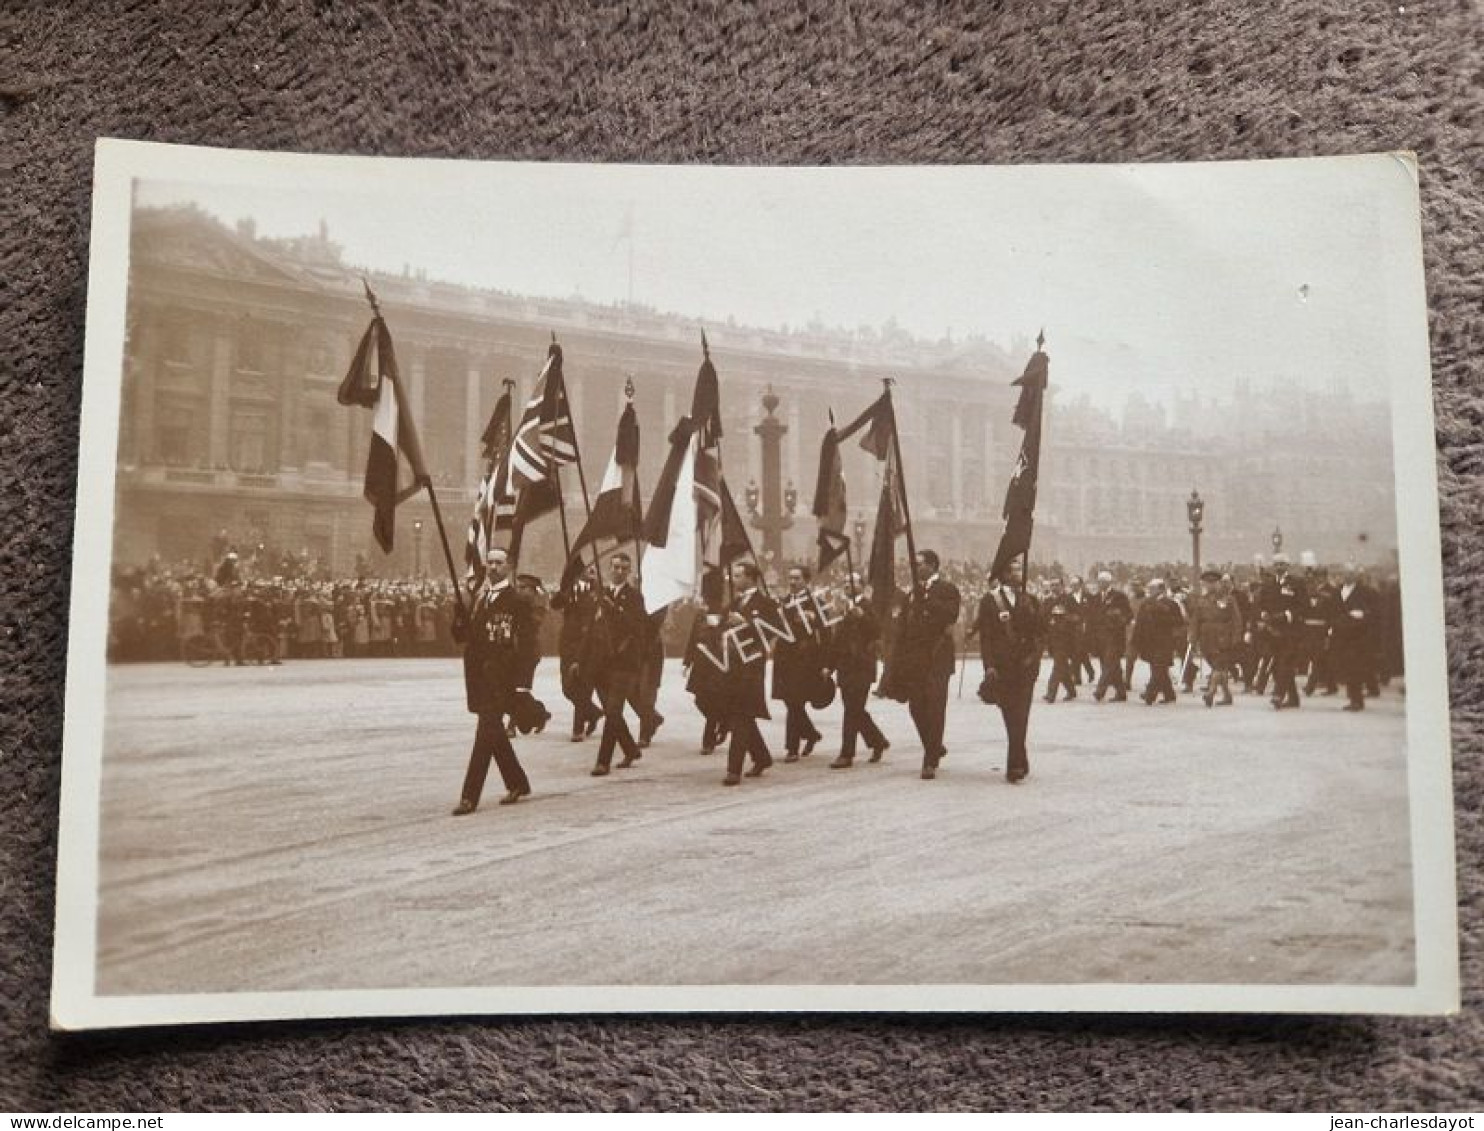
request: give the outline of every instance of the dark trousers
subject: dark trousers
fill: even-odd
[[[638,676],[634,707],[640,721],[640,732],[646,739],[651,738],[656,728],[657,714],[656,708],[658,693],[663,672],[663,656],[648,659],[643,665]]]
[[[1172,701],[1176,698],[1168,663],[1163,664],[1149,661],[1150,679],[1143,696],[1145,702],[1151,702],[1158,697],[1162,697],[1167,701]]]
[[[1300,701],[1297,683],[1298,650],[1294,643],[1284,641],[1275,648],[1273,666],[1274,688],[1272,698],[1276,701],[1297,707]]]
[[[1312,695],[1316,688],[1322,688],[1332,695],[1337,689],[1334,659],[1328,644],[1318,644],[1311,647],[1308,677],[1303,690],[1305,695]]]
[[[572,734],[579,734],[584,731],[588,722],[602,717],[603,709],[595,700],[594,689],[591,681],[576,662],[563,659],[561,665],[563,694],[573,704],[574,710]]]
[[[734,777],[741,774],[744,760],[750,756],[754,765],[764,767],[771,765],[773,760],[760,733],[756,720],[750,715],[740,715],[729,719],[731,734],[727,762],[727,774]]]
[[[1070,649],[1058,647],[1051,650],[1052,668],[1045,694],[1048,701],[1054,700],[1059,688],[1065,688],[1068,699],[1076,696],[1075,682],[1077,662]]]
[[[630,760],[640,757],[640,751],[628,727],[623,713],[625,704],[633,705],[637,692],[637,676],[629,671],[612,674],[603,690],[603,704],[604,722],[596,762],[603,767],[610,767],[615,746],[622,749],[625,759]]]
[[[924,768],[935,768],[944,752],[943,741],[950,674],[939,675],[933,674],[925,677],[909,700],[909,711],[924,749]]]
[[[1123,648],[1116,644],[1109,644],[1102,649],[1099,657],[1101,670],[1095,693],[1100,700],[1110,689],[1119,697],[1126,695],[1127,685],[1124,679],[1123,666]]]
[[[1029,769],[1026,742],[1029,715],[1035,688],[1035,673],[996,670],[996,700],[1005,726],[1007,741],[1007,777],[1013,780],[1028,775]]]
[[[785,750],[788,755],[798,754],[803,744],[818,742],[822,736],[809,717],[807,700],[784,699],[786,712],[785,731]]]
[[[703,749],[708,752],[712,751],[719,746],[725,740],[727,733],[727,723],[723,717],[706,715],[704,720],[702,743]]]
[[[469,763],[461,793],[461,800],[471,807],[478,806],[491,760],[496,763],[507,791],[530,791],[529,781],[517,757],[506,731],[501,712],[485,712],[478,715],[478,724]]]
[[[853,759],[858,737],[868,748],[878,749],[886,745],[885,737],[866,709],[870,688],[869,683],[857,685],[841,684],[840,691],[844,713],[842,729],[841,758]]]

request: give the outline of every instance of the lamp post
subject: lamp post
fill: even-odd
[[[861,570],[864,560],[864,541],[867,525],[863,518],[857,518],[854,524],[853,529],[856,552],[856,568]]]
[[[1275,555],[1281,552],[1284,540],[1281,528],[1275,526],[1271,539],[1272,548]]]
[[[1197,490],[1193,489],[1186,505],[1192,539],[1193,581],[1198,583],[1201,571],[1200,540],[1205,504]]]
[[[413,524],[414,538],[414,572],[416,577],[421,578],[422,574],[422,542],[423,524],[421,519],[416,519]]]

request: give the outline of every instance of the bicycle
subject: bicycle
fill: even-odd
[[[219,661],[229,665],[233,663],[262,665],[279,663],[277,641],[271,634],[257,632],[245,632],[241,641],[240,658],[235,656],[223,640],[218,630],[190,635],[181,642],[182,658],[191,667],[205,667]]]

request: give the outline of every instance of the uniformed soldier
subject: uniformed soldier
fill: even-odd
[[[609,559],[610,583],[599,593],[591,643],[593,648],[592,668],[604,711],[603,728],[592,776],[604,776],[609,773],[615,747],[621,748],[624,756],[618,767],[627,769],[642,756],[624,717],[624,706],[629,704],[643,718],[637,703],[639,676],[647,643],[648,621],[641,594],[632,581],[632,560],[627,553],[618,552]]]
[[[877,675],[880,640],[880,628],[861,585],[859,574],[851,574],[851,591],[843,596],[844,608],[843,618],[832,628],[829,652],[838,685],[844,711],[840,753],[831,764],[831,768],[849,768],[853,763],[858,738],[871,750],[870,762],[879,762],[890,745],[867,710],[869,694]]]
[[[770,718],[765,695],[766,681],[767,639],[756,626],[759,621],[777,624],[778,606],[760,589],[760,573],[754,561],[738,561],[732,564],[732,597],[726,620],[725,642],[726,654],[724,703],[730,739],[726,775],[722,783],[727,786],[740,785],[744,760],[752,760],[746,776],[759,777],[774,761],[757,727],[757,720]]]
[[[1238,607],[1229,580],[1223,580],[1221,573],[1213,568],[1201,573],[1201,592],[1191,600],[1187,639],[1193,655],[1203,657],[1210,666],[1210,677],[1202,696],[1207,708],[1212,707],[1219,692],[1221,705],[1230,705],[1233,701],[1229,684],[1234,646],[1241,639],[1243,628]]]
[[[1050,582],[1050,591],[1042,605],[1043,631],[1052,658],[1052,667],[1044,697],[1047,703],[1055,703],[1058,689],[1065,688],[1065,699],[1076,699],[1075,676],[1080,620],[1076,603],[1066,592],[1061,578],[1053,577]]]
[[[1308,606],[1304,582],[1292,573],[1288,556],[1280,553],[1274,556],[1274,577],[1271,591],[1269,624],[1273,633],[1273,663],[1274,691],[1271,700],[1274,709],[1298,709],[1300,701],[1296,678],[1297,667],[1302,654],[1302,621]]]
[[[1174,702],[1176,698],[1169,668],[1174,661],[1175,640],[1183,624],[1179,608],[1167,594],[1163,580],[1156,578],[1149,581],[1146,597],[1139,607],[1134,626],[1133,643],[1139,658],[1149,665],[1150,677],[1142,698],[1147,706],[1158,698],[1165,703]]]
[[[1115,586],[1111,572],[1101,571],[1090,585],[1091,590],[1086,607],[1086,636],[1092,649],[1098,657],[1100,670],[1094,696],[1100,703],[1111,688],[1114,703],[1127,700],[1127,684],[1124,679],[1123,660],[1127,646],[1128,632],[1133,616],[1129,598]]]
[[[570,740],[577,742],[592,734],[603,715],[602,707],[595,701],[593,680],[589,662],[588,647],[597,610],[598,575],[596,565],[587,565],[573,584],[553,596],[550,606],[561,611],[562,619],[558,640],[558,655],[563,693],[574,707]]]
[[[772,696],[785,704],[785,762],[791,763],[809,755],[822,736],[808,715],[808,703],[815,697],[822,679],[827,679],[823,631],[809,588],[809,571],[803,566],[792,566],[787,573],[788,592],[781,602],[779,610],[786,635],[775,642],[773,654]]]
[[[1073,574],[1068,583],[1068,595],[1076,608],[1077,619],[1076,645],[1074,650],[1073,677],[1074,685],[1081,686],[1085,677],[1090,682],[1096,678],[1091,658],[1096,649],[1090,628],[1090,606],[1093,593],[1097,592],[1097,584],[1095,579],[1086,588],[1081,577]]]
[[[516,709],[518,695],[529,692],[528,674],[532,669],[532,656],[540,657],[530,604],[518,595],[509,579],[507,554],[497,547],[487,553],[485,579],[469,617],[468,625],[457,630],[464,638],[464,668],[467,707],[479,720],[470,760],[455,816],[467,815],[477,808],[491,758],[496,763],[507,791],[500,804],[513,804],[530,793],[530,783],[515,753],[504,725],[504,716]]]

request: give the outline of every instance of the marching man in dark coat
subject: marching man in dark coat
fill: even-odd
[[[1300,705],[1297,683],[1297,669],[1303,650],[1303,621],[1308,604],[1306,587],[1301,579],[1292,573],[1287,555],[1280,553],[1274,555],[1274,584],[1269,593],[1269,625],[1273,634],[1273,672],[1275,684],[1271,702],[1274,709],[1297,709]]]
[[[824,651],[823,630],[808,587],[809,575],[805,567],[795,566],[788,570],[788,593],[781,602],[779,612],[788,634],[775,642],[773,656],[772,697],[785,703],[785,762],[794,762],[810,754],[822,736],[808,715],[808,704],[815,696],[825,675],[826,657]]]
[[[1201,592],[1191,600],[1187,639],[1193,652],[1204,658],[1211,667],[1210,679],[1203,693],[1203,700],[1208,708],[1213,706],[1217,693],[1221,693],[1221,705],[1230,705],[1233,701],[1229,683],[1235,649],[1242,638],[1243,626],[1239,609],[1229,579],[1224,579],[1218,570],[1206,570],[1201,575]]]
[[[1021,590],[1021,559],[1015,558],[989,579],[989,587],[980,601],[976,623],[985,677],[979,696],[998,705],[1007,732],[1007,780],[1015,785],[1029,774],[1026,738],[1028,719],[1043,652],[1042,619],[1037,599]]]
[[[1086,613],[1089,644],[1099,657],[1100,673],[1094,696],[1100,703],[1111,688],[1114,703],[1127,700],[1127,686],[1123,677],[1123,661],[1127,648],[1129,626],[1134,618],[1128,596],[1114,586],[1112,574],[1102,570],[1092,583],[1092,591],[1084,606]]]
[[[840,753],[831,764],[831,768],[847,768],[852,765],[858,737],[871,751],[870,762],[878,762],[890,745],[870,715],[866,706],[871,688],[877,676],[880,636],[880,627],[860,586],[860,576],[851,574],[851,594],[845,597],[845,609],[842,620],[833,626],[830,644],[830,660],[835,671],[844,712]]]
[[[1045,693],[1046,703],[1055,702],[1058,689],[1065,688],[1065,699],[1075,699],[1078,658],[1078,644],[1081,634],[1080,606],[1065,590],[1061,578],[1053,577],[1050,582],[1050,592],[1042,606],[1045,633],[1052,660],[1052,667]]]
[[[760,575],[754,562],[739,561],[732,564],[733,590],[723,641],[726,648],[724,701],[730,740],[724,786],[740,785],[743,761],[750,757],[752,764],[746,776],[759,777],[773,761],[757,725],[757,720],[770,718],[765,696],[767,651],[766,638],[756,626],[759,621],[777,625],[778,607],[759,587]]]
[[[1375,651],[1381,601],[1377,593],[1363,581],[1355,563],[1346,563],[1341,585],[1335,597],[1331,649],[1336,675],[1344,681],[1348,701],[1343,710],[1352,712],[1364,710],[1365,687]]]
[[[893,661],[908,693],[909,710],[924,749],[921,777],[931,781],[946,750],[943,743],[949,684],[956,665],[953,629],[959,618],[961,596],[957,588],[939,574],[940,560],[933,550],[921,550],[916,557],[916,584],[907,599]]]
[[[478,806],[490,760],[496,763],[507,791],[500,804],[513,804],[530,793],[530,784],[512,746],[504,723],[505,714],[517,710],[523,694],[529,695],[529,675],[540,652],[531,607],[516,591],[509,577],[506,550],[495,548],[487,552],[485,582],[476,596],[467,627],[460,630],[465,639],[463,656],[467,706],[479,719],[469,766],[454,816],[472,813]]]
[[[615,747],[621,747],[624,756],[619,766],[624,769],[640,759],[641,753],[624,717],[624,706],[631,705],[643,717],[638,702],[640,672],[646,658],[649,624],[640,590],[631,582],[632,560],[626,552],[613,554],[609,561],[610,583],[599,594],[592,639],[592,667],[603,705],[604,719],[596,763],[591,776],[604,776],[609,773]]]
[[[1174,702],[1176,698],[1169,669],[1174,660],[1175,640],[1183,624],[1183,617],[1177,604],[1167,595],[1163,580],[1156,578],[1149,582],[1147,596],[1140,606],[1135,620],[1133,642],[1139,657],[1149,665],[1150,677],[1142,698],[1147,706],[1158,698],[1165,703]]]
[[[598,585],[596,566],[589,565],[571,586],[553,596],[550,606],[563,612],[558,644],[562,691],[573,705],[574,711],[571,734],[572,741],[576,742],[592,733],[603,716],[602,708],[595,702],[593,681],[587,660],[587,648],[596,614]]]

